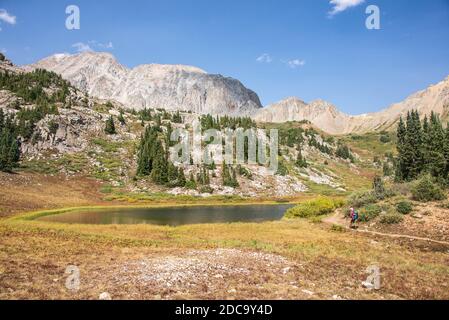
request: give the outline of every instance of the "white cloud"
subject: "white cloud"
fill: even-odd
[[[76,48],[77,52],[80,52],[93,51],[91,47],[87,44],[80,42],[73,44],[72,47]]]
[[[366,0],[330,0],[330,4],[334,6],[333,7],[331,11],[329,12],[329,16],[333,16],[348,9],[348,8],[357,6],[363,3]]]
[[[272,61],[272,59],[270,55],[266,53],[263,54],[256,59],[257,62],[262,63],[271,63]]]
[[[101,48],[109,49],[113,49],[114,48],[112,42],[110,41],[107,43],[97,43],[97,46]]]
[[[4,9],[0,9],[0,21],[2,21],[9,24],[13,25],[16,24],[16,16],[14,16],[10,14]]]
[[[305,60],[297,59],[292,59],[294,60],[284,61],[285,65],[286,63],[290,68],[295,69],[301,67],[302,67],[306,64]]]
[[[4,48],[3,47],[0,51],[1,53],[6,54],[7,52],[8,51]]]

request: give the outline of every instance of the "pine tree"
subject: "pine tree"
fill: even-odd
[[[232,172],[232,178],[231,182],[233,187],[235,188],[239,186],[239,185],[236,175],[236,170],[233,168],[231,168]]]
[[[174,183],[172,182],[177,182],[178,178],[178,170],[175,165],[171,162],[168,162],[167,167],[167,178],[168,182]]]
[[[108,135],[116,134],[116,130],[114,122],[112,115],[111,115],[106,122],[105,129],[105,133],[110,134]]]
[[[308,165],[305,159],[302,155],[302,153],[300,145],[298,143],[298,153],[297,158],[295,163],[297,167],[302,168],[306,168]]]
[[[171,141],[171,137],[173,130],[171,123],[170,122],[167,124],[166,139],[166,146],[169,147],[173,146],[174,144],[175,143]]]
[[[164,184],[168,182],[168,165],[163,146],[159,139],[157,139],[154,147],[153,162],[153,167],[151,171],[150,177],[152,181],[158,184]]]
[[[125,120],[123,112],[121,111],[118,117],[119,124],[120,123],[123,127],[126,123],[126,120]]]
[[[427,115],[426,115],[423,122],[423,170],[429,173],[430,169],[431,155],[430,156],[431,150],[431,133],[429,121]]]
[[[400,117],[400,118],[397,131],[397,146],[398,156],[396,168],[396,181],[400,181],[404,180],[406,175],[407,175],[406,170],[407,170],[406,165],[405,153],[406,135],[406,128],[402,117]]]
[[[186,180],[185,174],[183,168],[179,168],[178,173],[178,185],[179,187],[183,187],[185,186],[187,181]]]
[[[449,179],[449,123],[448,123],[446,128],[445,135],[444,151],[444,155],[446,162],[446,168],[444,173],[444,177],[445,179]]]
[[[445,133],[443,128],[441,122],[436,114],[432,112],[431,116],[430,125],[428,147],[431,150],[428,150],[428,168],[430,173],[435,177],[441,177],[445,174],[446,166],[446,161],[444,152],[445,148]]]
[[[6,117],[1,109],[0,112],[0,171],[11,172],[18,164],[20,157],[20,149],[17,137],[17,128],[11,117]]]

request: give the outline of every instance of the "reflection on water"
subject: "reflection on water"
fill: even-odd
[[[280,220],[288,208],[293,207],[290,205],[249,205],[245,206],[209,206],[187,207],[157,208],[104,209],[93,211],[82,211],[70,212],[38,218],[39,220],[64,223],[91,224],[148,224],[176,226],[190,224],[215,223],[246,222],[256,222]]]

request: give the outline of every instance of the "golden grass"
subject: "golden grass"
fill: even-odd
[[[8,239],[8,251],[11,255],[0,257],[1,262],[10,259],[21,261],[22,268],[26,259],[33,258],[38,266],[48,259],[47,251],[56,259],[64,261],[63,256],[75,242],[81,253],[96,252],[100,248],[105,251],[99,256],[106,256],[117,250],[130,250],[133,254],[149,250],[156,255],[162,252],[182,251],[196,249],[225,248],[236,248],[244,250],[261,251],[282,255],[300,264],[306,265],[308,270],[304,277],[330,290],[341,290],[348,286],[366,298],[370,298],[370,293],[359,293],[360,282],[364,280],[366,267],[375,263],[385,272],[382,295],[406,298],[449,298],[449,257],[445,251],[426,251],[388,239],[377,239],[377,244],[373,245],[371,237],[345,232],[332,232],[330,226],[312,224],[304,220],[285,220],[274,222],[190,225],[176,227],[145,225],[70,225],[31,220],[46,214],[54,214],[77,208],[35,212],[10,218],[0,222],[0,239]],[[40,253],[28,252],[35,244],[36,239],[42,239],[43,247],[39,246]],[[15,272],[33,273],[33,268],[26,268]],[[28,247],[25,253],[21,252],[20,246]],[[351,297],[350,289],[346,294]],[[46,258],[40,258],[41,253]]]

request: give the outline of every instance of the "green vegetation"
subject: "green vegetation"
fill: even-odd
[[[372,220],[379,216],[382,211],[381,207],[375,204],[370,204],[360,210],[360,221],[363,222],[367,222]]]
[[[106,134],[112,135],[117,133],[116,130],[114,120],[112,116],[112,114],[106,121],[105,126],[105,130],[104,130]]]
[[[379,139],[380,142],[385,144],[391,142],[392,139],[391,138],[389,134],[390,133],[384,132],[382,133],[381,134],[381,135]]]
[[[120,111],[120,113],[118,117],[118,119],[119,123],[123,126],[126,125],[126,121],[124,117],[123,111]]]
[[[413,206],[411,202],[407,201],[402,201],[396,204],[396,210],[400,213],[405,215],[411,213],[413,210]]]
[[[222,169],[222,176],[223,186],[229,186],[227,187],[237,188],[239,185],[236,175],[236,171],[232,166],[224,164],[223,162]]]
[[[295,164],[298,168],[304,168],[308,167],[308,165],[306,160],[302,155],[301,146],[302,145],[298,144],[298,153],[297,158]]]
[[[36,105],[33,107],[26,107],[20,108],[20,105],[15,106],[18,111],[13,121],[16,126],[15,135],[20,136],[26,141],[32,139],[34,130],[36,123],[49,114],[58,114],[58,109],[55,103],[62,103],[66,105],[70,90],[70,85],[57,74],[39,69],[29,73],[23,73],[13,74],[6,72],[0,74],[0,89],[6,90],[10,91],[22,99],[26,103]],[[51,89],[53,93],[51,95],[44,89]],[[39,138],[34,136],[33,141]]]
[[[403,215],[396,213],[387,213],[380,218],[380,222],[383,224],[397,224],[403,221],[404,218]]]
[[[285,218],[309,218],[316,217],[328,214],[341,207],[345,204],[342,200],[324,197],[319,198],[304,202],[288,210],[285,214]]]
[[[220,117],[218,116],[214,118],[211,114],[201,116],[200,121],[202,130],[215,129],[219,130],[227,128],[234,130],[238,128],[248,129],[252,128],[256,128],[256,124],[254,120],[249,117],[234,117],[224,116]]]
[[[241,165],[237,165],[237,171],[239,175],[251,180],[252,178],[252,174],[250,170]]]
[[[358,192],[351,194],[349,198],[348,203],[349,206],[354,208],[358,208],[371,204],[375,203],[378,200],[375,195],[372,191],[366,191],[364,192]]]
[[[183,187],[186,183],[184,172],[181,168],[177,168],[168,160],[168,152],[166,152],[167,146],[164,147],[162,141],[166,142],[162,134],[159,126],[147,126],[144,134],[142,135],[140,144],[138,148],[138,161],[137,176],[149,176],[154,183],[161,185],[168,185],[172,187],[178,186]]]
[[[423,122],[421,122],[418,111],[412,111],[407,114],[407,118],[405,124],[401,117],[397,131],[398,140],[397,145],[398,155],[396,173],[396,179],[399,181],[411,181],[416,179],[423,174],[429,174],[437,179],[441,182],[447,183],[449,171],[449,126],[444,130],[438,115],[432,112],[429,120],[426,116]]]
[[[11,117],[5,115],[2,109],[0,109],[0,171],[5,171],[9,172],[13,170],[13,168],[17,167],[20,157],[20,150],[17,135],[17,128],[14,123]]]
[[[346,160],[350,160],[352,162],[356,161],[351,151],[347,145],[340,143],[339,144],[336,151],[336,156]]]
[[[289,171],[283,159],[280,159],[278,162],[278,168],[276,174],[276,175],[285,176],[289,174]]]
[[[68,95],[70,86],[68,82],[62,79],[62,77],[53,72],[40,69],[35,70],[35,71],[27,73],[0,73],[0,89],[8,90],[14,93],[28,103],[33,103],[38,105],[42,105],[59,102],[65,103]],[[55,89],[53,94],[50,96],[45,92],[44,88],[51,88]]]
[[[318,142],[318,141],[316,138],[317,133],[313,130],[307,130],[305,131],[306,137],[307,135],[309,139],[308,143],[310,147],[314,147],[317,149],[321,152],[332,156],[333,154],[333,152],[331,148],[326,144]]]
[[[289,147],[294,147],[295,145],[299,145],[303,143],[304,139],[303,135],[304,131],[301,127],[290,127],[286,128],[282,126],[279,130],[279,143],[283,145],[285,145]]]
[[[434,180],[429,174],[422,176],[419,180],[415,181],[412,187],[412,191],[413,199],[417,201],[427,202],[432,201],[437,201],[442,200],[446,198],[445,194],[441,188]]]

